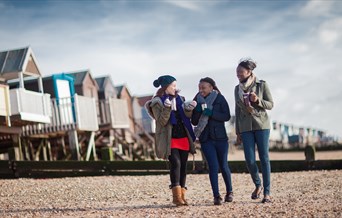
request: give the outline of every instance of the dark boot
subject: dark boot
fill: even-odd
[[[222,200],[224,200],[220,197],[222,196],[217,196],[219,197],[214,197],[214,205],[221,205],[222,204]]]
[[[228,192],[225,197],[225,202],[232,202],[233,200],[233,192]]]
[[[187,207],[188,203],[185,198],[185,194],[187,190],[186,188],[181,188],[181,197],[184,203],[184,205],[186,205]]]
[[[185,204],[185,203],[182,199],[182,193],[181,186],[175,186],[172,188],[173,200],[173,204],[177,205],[175,206],[180,206]]]

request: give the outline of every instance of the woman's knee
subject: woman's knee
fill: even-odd
[[[208,164],[209,170],[216,173],[217,172],[218,174],[219,170],[219,166],[215,161],[211,160],[212,161],[208,161]]]
[[[256,165],[256,161],[254,160],[246,160],[246,164],[249,166],[255,166]]]
[[[265,155],[262,155],[259,157],[261,162],[266,163],[270,161],[269,158],[268,154],[263,154]]]

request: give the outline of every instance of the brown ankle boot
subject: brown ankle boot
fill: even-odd
[[[181,186],[175,186],[172,188],[173,200],[173,204],[177,205],[175,206],[180,206],[185,204],[183,200],[182,199],[182,193]]]
[[[185,194],[187,190],[186,188],[181,188],[181,197],[184,202],[184,206],[185,204],[187,207],[188,203],[185,198]]]

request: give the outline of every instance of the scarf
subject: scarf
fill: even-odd
[[[213,106],[212,106],[218,94],[219,93],[215,90],[214,90],[205,98],[199,94],[197,94],[197,99],[196,97],[197,103],[198,104],[202,104],[206,103],[208,109],[212,110]],[[208,116],[202,114],[199,120],[198,124],[194,129],[194,131],[196,138],[200,138],[199,137],[206,126],[208,122],[209,118]]]
[[[183,109],[183,102],[180,96],[178,94],[175,98],[175,96],[166,95],[166,94],[161,97],[161,98],[163,105],[164,103],[164,101],[168,98],[171,102],[175,102],[175,108],[172,107],[171,113],[170,116],[170,122],[172,125],[176,125],[177,123],[177,121],[176,116],[174,111],[178,110],[178,114],[179,113],[185,127],[188,131],[193,141],[195,141],[196,138],[189,118],[187,117],[186,116]]]
[[[253,86],[255,85],[256,81],[256,77],[252,72],[249,78],[248,78],[246,82],[240,82],[239,85],[239,96],[241,100],[244,104],[245,105],[248,112],[253,115],[257,113],[256,109],[250,104],[249,99],[248,99],[247,103],[244,99],[244,94],[249,93],[250,93]]]

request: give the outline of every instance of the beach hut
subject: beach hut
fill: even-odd
[[[98,91],[98,95],[99,99],[117,98],[117,94],[116,89],[110,76],[104,76],[95,78],[97,84],[99,89]]]
[[[50,94],[51,98],[52,120],[52,124],[47,126],[57,128],[53,131],[56,131],[62,125],[76,123],[76,115],[74,105],[74,96],[75,92],[74,87],[74,78],[63,73],[61,74],[55,74],[51,76],[47,76],[42,78],[45,93]],[[25,81],[25,89],[32,91],[39,92],[39,86],[36,80],[30,80]],[[18,82],[10,84],[11,87],[18,87]],[[33,132],[29,134],[34,134]]]
[[[125,131],[125,139],[128,143],[132,143],[134,142],[133,135],[135,132],[135,128],[133,111],[132,102],[132,97],[128,88],[125,84],[123,85],[115,86],[117,93],[117,98],[120,99],[126,100],[128,112],[129,124],[128,130],[130,131]]]
[[[0,144],[2,152],[7,149],[11,150],[6,154],[9,159],[21,160],[22,158],[20,139],[22,132],[22,127],[28,124],[41,123],[50,123],[51,112],[50,107],[50,95],[45,93],[43,88],[41,72],[36,58],[31,48],[29,47],[22,48],[2,51],[0,53]],[[35,79],[40,87],[36,92],[25,89],[25,80],[28,78]],[[19,85],[11,90],[8,84],[12,81],[17,81]]]
[[[126,129],[130,127],[129,110],[128,105],[126,99],[119,99],[118,97],[117,90],[114,85],[110,76],[105,76],[101,77],[95,78],[99,88],[98,96],[99,96],[98,106],[99,112],[98,111],[99,118],[98,116],[99,121],[100,129],[104,131],[110,129]]]
[[[136,109],[141,111],[141,120],[140,122],[143,129],[147,132],[151,134],[154,134],[155,132],[155,120],[152,119],[148,113],[145,107],[145,105],[147,101],[152,99],[153,97],[153,95],[145,95],[147,96],[142,96],[138,97],[139,108],[137,107]]]
[[[44,86],[48,87],[45,91],[51,95],[51,106],[52,114],[51,123],[38,126],[36,125],[25,126],[23,134],[24,136],[47,137],[53,142],[57,137],[64,150],[65,144],[69,146],[72,154],[71,158],[77,160],[82,159],[81,154],[81,148],[84,143],[89,144],[82,147],[87,147],[87,155],[84,159],[88,160],[92,151],[93,153],[93,157],[96,158],[94,143],[95,131],[99,130],[98,129],[96,101],[94,97],[83,96],[80,94],[87,94],[93,96],[92,92],[81,86],[84,79],[86,84],[94,84],[90,89],[91,91],[94,87],[97,91],[97,85],[92,83],[92,78],[88,71],[83,71],[79,73],[62,73],[42,78]],[[37,89],[37,85],[31,81],[27,83],[27,88],[33,90]],[[74,85],[77,78],[79,85]],[[79,95],[75,92],[76,88],[78,88]]]
[[[130,121],[128,111],[128,105],[126,100],[117,98],[117,91],[112,80],[109,75],[95,78],[99,88],[98,97],[99,95],[98,106],[98,119],[99,123],[100,133],[96,139],[96,146],[101,148],[102,158],[111,160],[115,158],[113,154],[121,159],[128,159],[124,156],[123,151],[125,148],[129,149],[126,139],[126,131],[130,126]]]
[[[43,89],[41,73],[36,59],[31,48],[29,47],[18,49],[0,52],[0,77],[3,83],[13,80],[17,80],[19,84],[19,88],[10,89],[9,92],[11,120],[11,126],[23,126],[29,123],[35,122],[38,123],[50,123],[51,110],[50,109],[50,95],[45,93]],[[25,83],[24,77],[28,77],[36,79],[38,81],[39,91],[37,92],[26,90],[24,85]],[[6,93],[4,86],[2,86],[2,94]]]
[[[138,160],[143,159],[155,158],[154,151],[154,138],[144,130],[142,126],[137,121],[134,116],[134,111],[133,107],[140,107],[138,101],[133,98],[130,93],[126,85],[122,85],[120,86],[116,86],[117,93],[117,97],[122,100],[126,100],[128,111],[129,124],[129,128],[122,130],[123,141],[127,148],[128,145],[129,154],[133,160],[138,158]],[[141,114],[141,112],[138,113]]]
[[[10,119],[11,111],[9,93],[9,86],[4,84],[0,84],[0,116],[3,117],[4,121],[4,123],[1,123],[1,124],[0,129],[1,127],[1,126],[5,126],[6,128],[11,126]]]
[[[88,69],[84,70],[69,72],[66,73],[67,75],[72,77],[74,80],[75,93],[82,96],[94,98],[97,102],[98,98],[99,100],[98,93],[99,88],[96,81],[93,77],[90,70]]]
[[[112,80],[110,76],[96,78],[99,89],[99,103],[98,101],[99,109],[99,117],[100,133],[96,140],[96,145],[102,147],[102,153],[106,156],[105,152],[110,153],[107,151],[112,150],[114,153],[116,158],[124,160],[141,159],[151,158],[153,151],[154,140],[152,136],[147,137],[143,137],[144,131],[142,126],[137,121],[135,112],[133,108],[138,104],[137,99],[131,96],[126,86],[122,86],[114,87]],[[138,110],[141,110],[140,105]]]
[[[141,130],[139,129],[142,128],[142,108],[139,102],[139,100],[137,96],[133,96],[132,99],[132,104],[133,116],[135,124],[135,132],[138,134],[140,134]]]

